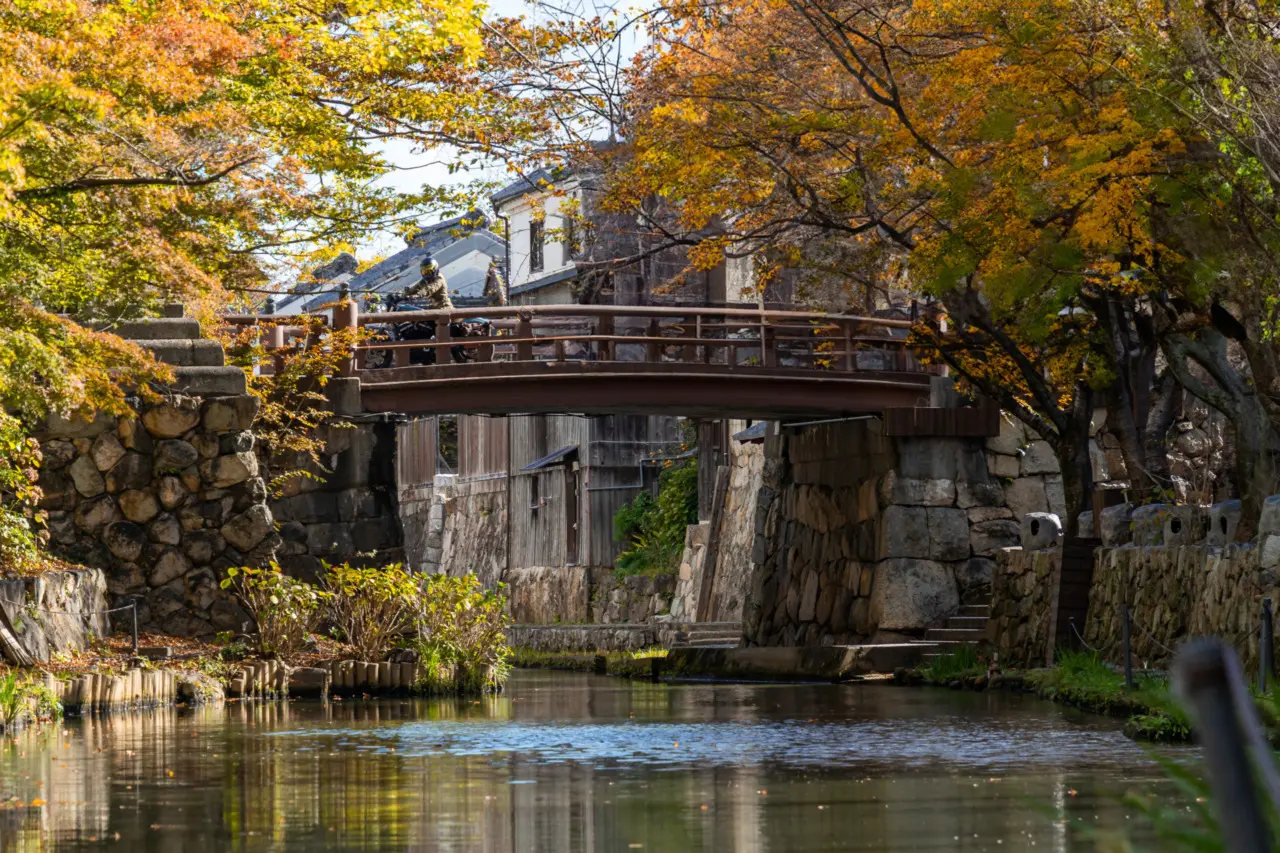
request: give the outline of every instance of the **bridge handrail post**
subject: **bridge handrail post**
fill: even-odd
[[[528,312],[521,312],[518,317],[515,334],[518,341],[516,345],[515,360],[520,361],[533,361],[533,344],[529,339],[533,337],[532,314]]]
[[[776,338],[767,322],[762,318],[759,327],[759,335],[762,367],[775,367],[777,363],[777,354],[775,350]]]
[[[284,326],[276,324],[269,326],[266,330],[265,346],[271,358],[273,375],[279,376],[283,373],[285,360],[284,351],[286,340]]]
[[[613,336],[615,328],[613,314],[602,314],[597,317],[596,332],[598,336]],[[597,360],[610,361],[614,360],[614,341],[601,340],[597,342]]]
[[[350,353],[338,363],[338,372],[341,377],[352,377],[357,369],[355,344],[358,337],[359,323],[359,303],[353,299],[346,299],[338,304],[334,309],[334,333],[351,330],[352,339]]]
[[[647,344],[646,353],[646,359],[648,362],[655,363],[661,362],[662,358],[661,344],[652,341]],[[661,329],[660,322],[656,317],[650,319],[647,329],[647,335],[651,338],[656,338],[661,336]]]
[[[856,361],[853,349],[853,332],[852,325],[847,321],[840,321],[840,326],[842,331],[843,345],[845,351],[843,361],[845,372],[854,372],[856,368]]]

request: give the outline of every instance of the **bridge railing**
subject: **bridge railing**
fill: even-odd
[[[877,372],[933,373],[937,370],[920,364],[906,343],[911,321],[805,311],[643,306],[553,305],[362,313],[354,301],[334,307],[333,330],[363,327],[376,335],[402,324],[433,323],[435,337],[428,340],[380,340],[366,335],[342,371],[345,376],[368,370],[413,367],[411,352],[436,349],[437,357],[431,367],[445,372],[456,366],[449,352],[455,347],[465,347],[477,362],[607,362],[703,364],[730,370],[758,368],[813,370],[842,374]],[[267,349],[283,348],[290,338],[314,335],[317,324],[328,325],[327,316],[236,315],[223,318],[231,325],[265,325]],[[477,320],[486,320],[490,334],[455,337],[451,326]]]

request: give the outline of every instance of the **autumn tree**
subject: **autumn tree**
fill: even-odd
[[[379,181],[396,168],[383,152],[390,141],[422,152],[442,150],[459,165],[481,158],[505,160],[515,168],[544,156],[563,114],[564,93],[547,84],[567,74],[561,54],[576,42],[585,24],[530,26],[523,18],[492,18],[476,0],[320,0],[306,5],[286,0],[7,0],[0,7],[0,231],[0,298],[8,306],[0,323],[0,404],[28,424],[46,413],[119,406],[125,388],[140,388],[165,373],[141,351],[109,335],[118,319],[152,313],[159,304],[180,299],[205,319],[250,294],[362,239],[374,230],[407,226],[424,213],[456,202],[455,194],[431,187],[403,193]],[[36,461],[19,420],[4,421],[0,468],[27,477]],[[20,503],[31,495],[6,479],[0,489]],[[97,335],[54,315],[64,315],[107,332]]]
[[[1147,271],[1156,259],[1179,266],[1182,257],[1162,243],[1156,221],[1186,152],[1186,122],[1161,105],[1159,69],[1115,38],[1116,22],[1159,15],[1159,4],[1094,2],[832,0],[677,5],[638,72],[633,166],[617,180],[617,203],[634,205],[651,193],[679,206],[682,229],[692,233],[718,218],[724,225],[719,252],[755,256],[778,247],[862,256],[851,268],[890,287],[902,284],[939,301],[950,323],[918,331],[972,389],[997,400],[1054,446],[1063,472],[1071,533],[1090,492],[1089,429],[1098,390],[1113,386],[1122,372],[1130,388],[1150,382],[1155,346],[1135,349],[1144,300],[1161,284]],[[1111,407],[1138,440],[1124,442],[1135,477],[1144,476],[1146,443],[1170,408],[1139,402]]]

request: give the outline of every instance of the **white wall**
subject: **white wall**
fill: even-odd
[[[510,219],[510,285],[514,288],[572,268],[574,264],[568,257],[564,244],[547,236],[543,245],[543,268],[539,271],[532,271],[530,263],[530,227],[536,214],[543,214],[544,232],[563,231],[565,224],[560,212],[562,203],[569,204],[571,198],[536,189],[524,196],[507,201],[499,208],[498,213]],[[574,180],[561,188],[571,196],[576,195],[577,184]]]

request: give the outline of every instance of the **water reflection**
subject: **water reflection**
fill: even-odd
[[[12,800],[0,813],[0,852],[95,849],[103,845],[155,851],[382,849],[425,851],[714,851],[1092,849],[1092,842],[1073,841],[1054,819],[1086,818],[1106,828],[1132,824],[1110,793],[1136,786],[1166,793],[1152,764],[1111,722],[1081,717],[1026,697],[877,687],[654,685],[580,675],[521,672],[502,697],[473,701],[238,704],[181,715],[172,711],[77,721],[8,739],[0,750],[0,797]]]

